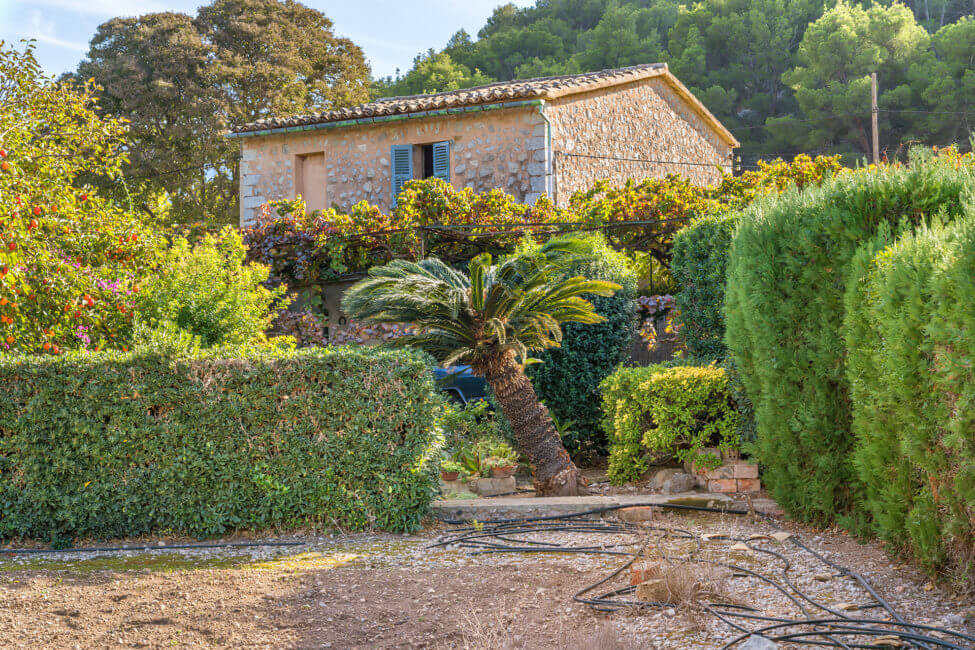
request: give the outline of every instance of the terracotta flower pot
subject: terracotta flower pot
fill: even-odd
[[[446,482],[454,481],[458,479],[459,472],[453,472],[441,471],[441,479]]]
[[[491,472],[492,478],[500,479],[507,478],[513,475],[517,468],[516,464],[511,466],[501,467],[492,467]]]

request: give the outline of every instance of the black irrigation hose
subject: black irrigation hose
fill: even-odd
[[[288,546],[298,546],[308,543],[301,541],[258,541],[256,542],[235,542],[187,544],[147,545],[120,547],[103,547],[52,549],[4,548],[0,548],[0,555],[41,554],[80,553],[99,552],[135,551],[144,550],[172,550],[220,548],[233,547],[252,547],[269,546],[273,547]]]
[[[635,593],[636,586],[625,586],[594,597],[585,597],[589,593],[616,578],[641,557],[650,543],[653,531],[663,533],[656,538],[658,542],[666,538],[695,540],[694,548],[685,557],[671,558],[658,549],[663,559],[671,564],[675,560],[723,567],[736,573],[763,581],[784,595],[804,617],[792,620],[763,614],[751,607],[729,603],[706,603],[704,609],[741,634],[722,647],[729,650],[753,634],[795,644],[850,648],[875,648],[874,644],[863,645],[855,639],[866,637],[891,637],[917,648],[943,648],[958,650],[975,646],[975,637],[939,627],[908,623],[876,591],[862,575],[829,560],[804,544],[792,533],[789,538],[797,548],[837,572],[836,577],[852,577],[876,602],[856,606],[858,610],[880,608],[894,620],[849,617],[818,602],[800,589],[788,575],[793,563],[782,554],[772,550],[749,546],[750,539],[740,539],[724,535],[709,536],[708,540],[723,540],[744,543],[751,551],[767,554],[781,562],[782,583],[748,568],[698,557],[702,538],[685,530],[655,526],[642,527],[630,522],[612,523],[581,518],[633,507],[648,507],[739,515],[754,514],[747,510],[661,503],[634,503],[607,506],[565,515],[500,519],[482,522],[449,520],[445,523],[463,526],[432,544],[428,548],[452,545],[470,549],[472,554],[512,552],[539,552],[626,555],[629,560],[612,573],[573,594],[573,600],[587,605],[597,611],[610,612],[627,607],[670,607],[673,603],[651,602],[620,598]],[[612,550],[628,546],[637,546],[637,542],[579,546],[525,539],[515,539],[513,536],[551,532],[644,535],[643,542],[636,551]],[[814,618],[801,600],[830,614],[832,618]],[[750,620],[765,626],[751,630],[731,619]],[[779,528],[769,516],[757,512],[772,526]],[[974,643],[970,646],[959,645],[954,641]],[[949,641],[934,634],[954,638]]]

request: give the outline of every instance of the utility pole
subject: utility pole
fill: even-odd
[[[872,134],[872,144],[873,164],[879,165],[879,143],[878,120],[878,85],[877,72],[871,73],[871,112]]]

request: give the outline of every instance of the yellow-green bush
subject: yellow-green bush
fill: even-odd
[[[0,539],[23,536],[64,544],[77,537],[111,538],[164,532],[200,536],[220,535],[237,530],[314,525],[350,530],[378,528],[404,532],[416,528],[431,499],[436,485],[433,468],[442,400],[435,391],[428,358],[415,352],[312,348],[300,351],[215,351],[178,360],[151,353],[74,354],[56,357],[0,356],[0,382],[4,387],[4,404],[0,416]]]
[[[609,478],[612,482],[618,484],[637,479],[648,467],[647,457],[650,453],[672,455],[683,461],[689,458],[702,448],[716,446],[722,449],[737,449],[739,417],[724,368],[711,365],[700,367],[693,366],[621,368],[602,382],[604,420],[603,424],[610,442]],[[720,459],[703,455],[705,462],[718,463]]]

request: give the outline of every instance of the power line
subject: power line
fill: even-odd
[[[952,115],[975,116],[975,112],[965,111],[943,111],[919,109],[885,109],[881,108],[878,112],[885,113],[931,114]],[[790,118],[789,123],[815,123],[820,122],[827,118],[814,119],[793,117],[788,115],[782,116],[771,116],[771,119]],[[833,114],[829,115],[827,119],[848,118],[869,118],[869,110],[865,113],[847,113]],[[737,131],[757,129],[769,129],[769,124],[757,124],[759,125],[735,126],[732,130]]]
[[[915,109],[879,109],[879,112],[896,113],[908,113],[931,114],[958,115],[971,116],[975,116],[975,113],[964,111],[938,111]]]

